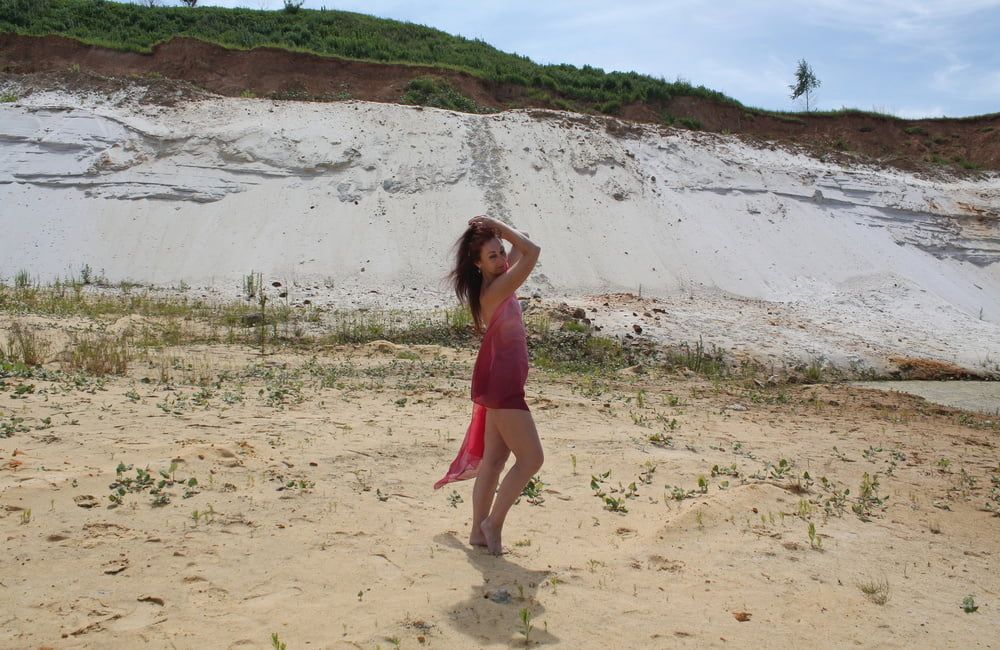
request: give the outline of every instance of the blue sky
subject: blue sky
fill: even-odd
[[[812,104],[822,110],[847,107],[891,113],[904,117],[968,116],[1000,111],[1000,0],[784,0],[709,1],[681,0],[513,0],[501,1],[306,0],[304,7],[348,10],[425,25],[470,38],[479,38],[500,49],[527,56],[539,63],[564,63],[643,73],[673,81],[679,78],[723,92],[747,105],[776,110],[800,110],[805,107],[788,98],[798,59],[806,59],[821,82]],[[281,9],[284,0],[203,0],[198,4],[261,9]],[[162,5],[178,5],[178,0],[161,0]]]

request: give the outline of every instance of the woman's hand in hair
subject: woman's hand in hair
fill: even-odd
[[[469,226],[477,227],[490,227],[499,230],[507,225],[497,220],[485,215],[478,215],[469,220]]]

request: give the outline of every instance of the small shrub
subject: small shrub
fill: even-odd
[[[29,272],[22,269],[15,274],[14,279],[14,287],[18,290],[24,290],[30,287],[31,283]]]
[[[400,101],[405,104],[428,106],[469,113],[477,113],[481,111],[474,101],[461,94],[445,80],[434,77],[419,77],[410,81]]]
[[[702,125],[700,121],[692,117],[684,117],[679,120],[679,123],[685,128],[692,130],[702,130]]]
[[[805,370],[805,383],[813,384],[823,382],[823,374],[824,358],[821,356],[812,360]]]
[[[18,101],[18,96],[12,93],[7,92],[7,93],[0,94],[0,103],[9,103]]]
[[[129,352],[126,339],[121,337],[113,337],[105,335],[86,336],[76,340],[70,357],[69,364],[71,368],[82,371],[91,375],[102,376],[111,374],[122,375],[126,372],[129,359]]]
[[[14,322],[8,336],[6,348],[0,347],[0,354],[5,360],[17,363],[22,363],[27,366],[36,366],[43,363],[49,347],[48,342],[40,337],[34,329],[30,329],[18,322]]]
[[[703,340],[700,336],[698,341],[693,347],[686,343],[680,345],[678,349],[665,352],[666,365],[671,368],[684,368],[707,377],[721,377],[730,374],[726,363],[723,350],[714,345],[711,350],[706,349]]]
[[[858,588],[874,603],[880,605],[886,604],[890,598],[890,586],[887,579],[884,578],[880,579],[872,579],[857,583]]]

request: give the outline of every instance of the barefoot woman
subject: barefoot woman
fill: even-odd
[[[471,545],[486,546],[493,555],[502,553],[501,532],[508,511],[543,461],[543,453],[536,428],[524,398],[524,385],[528,370],[527,346],[520,305],[514,294],[527,278],[538,260],[540,248],[521,233],[494,219],[480,216],[469,220],[469,226],[457,243],[457,259],[451,277],[459,300],[470,307],[477,332],[483,333],[483,324],[487,325],[473,373],[472,384],[473,416],[460,451],[447,473],[434,487],[438,488],[450,482],[474,477]],[[496,490],[500,475],[512,451],[516,461]],[[513,249],[508,259],[501,238],[511,242]]]

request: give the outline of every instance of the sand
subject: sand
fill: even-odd
[[[2,577],[2,647],[270,647],[273,632],[290,648],[523,647],[520,610],[531,613],[530,645],[648,647],[752,645],[992,647],[1000,583],[994,564],[1000,549],[1000,518],[983,509],[999,476],[995,421],[907,397],[845,386],[785,386],[763,389],[659,373],[569,376],[532,370],[527,395],[547,451],[538,506],[523,498],[508,517],[503,558],[467,545],[472,482],[431,489],[449,464],[467,424],[472,350],[376,344],[308,354],[258,355],[238,346],[171,348],[132,365],[127,377],[81,381],[5,378],[0,396],[0,421],[27,428],[0,440],[0,531],[8,548]],[[148,489],[124,493],[122,506],[108,507],[120,462],[126,479],[175,467],[168,504],[156,506]],[[878,479],[877,499],[853,513],[865,473]],[[609,511],[590,483],[610,471],[598,490],[620,501],[628,512]],[[888,584],[888,601],[878,605],[862,588]],[[971,594],[979,610],[966,615],[961,604]],[[197,479],[187,499],[181,483]]]

